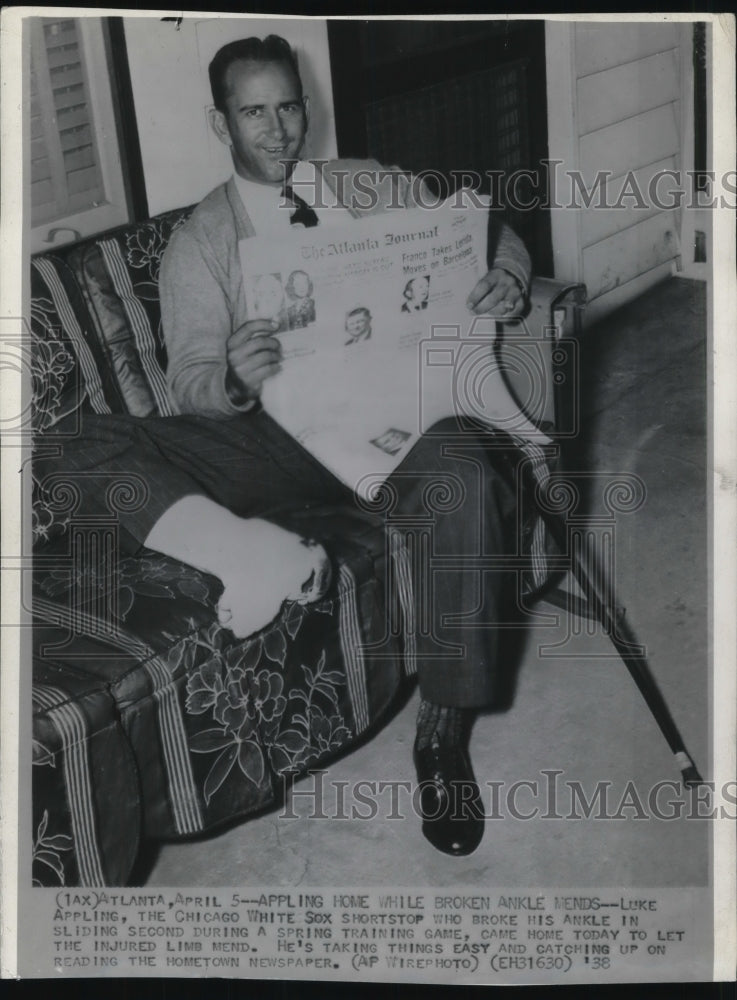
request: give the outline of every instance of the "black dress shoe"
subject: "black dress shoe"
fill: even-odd
[[[465,856],[475,851],[482,839],[484,830],[484,809],[467,751],[458,745],[433,743],[419,750],[415,744],[413,756],[420,788],[419,803],[423,822],[422,831],[427,840],[439,851],[455,856]]]

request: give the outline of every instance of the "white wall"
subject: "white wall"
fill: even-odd
[[[579,170],[589,190],[598,171],[610,171],[606,202],[615,203],[629,172],[634,173],[640,190],[647,193],[648,182],[656,171],[682,168],[684,133],[682,101],[690,56],[690,26],[664,22],[596,23],[548,22],[546,26],[550,158],[564,161],[560,170]],[[588,321],[600,317],[672,273],[680,255],[681,214],[649,203],[647,208],[635,207],[631,198],[623,208],[554,209],[551,217],[556,278],[585,282],[589,296]],[[569,188],[564,184],[559,190],[568,202]]]
[[[305,92],[310,97],[312,113],[306,155],[327,158],[337,155],[326,22],[315,19],[224,18],[198,19],[185,17],[180,25],[142,16],[125,18],[125,34],[150,214],[195,203],[233,172],[229,151],[214,137],[207,122],[207,109],[212,104],[206,66],[220,46],[238,38],[274,33],[283,35],[297,51]]]

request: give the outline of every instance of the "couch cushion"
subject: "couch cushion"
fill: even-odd
[[[382,531],[366,532],[361,540],[327,542],[335,571],[332,587],[322,602],[307,606],[286,602],[279,616],[264,630],[242,641],[216,622],[215,607],[221,587],[217,580],[156,553],[146,551],[140,558],[123,560],[116,570],[89,566],[80,577],[66,568],[38,570],[33,607],[37,618],[68,629],[69,642],[52,650],[55,661],[83,671],[109,691],[135,754],[142,788],[145,833],[153,838],[190,835],[273,804],[283,781],[347,749],[388,709],[399,687],[401,650],[396,630],[387,630]]]
[[[43,430],[78,405],[85,404],[95,412],[127,412],[135,416],[166,415],[171,413],[165,381],[166,357],[161,329],[158,290],[158,278],[161,258],[172,232],[188,218],[191,208],[170,211],[145,222],[129,224],[52,252],[36,255],[32,261],[32,325],[35,338],[42,343],[53,343],[37,349],[39,378],[36,396],[37,428]],[[55,344],[60,340],[71,352],[73,367]],[[51,377],[41,378],[49,368]],[[63,391],[55,387],[61,381]]]
[[[64,260],[52,254],[46,254],[33,259],[31,269],[31,335],[33,426],[36,431],[44,431],[75,410],[101,413],[124,412],[123,401],[108,370],[107,358],[100,346],[74,275]]]
[[[151,220],[106,233],[103,238],[81,244],[70,253],[70,262],[77,273],[100,340],[105,348],[128,412],[135,416],[172,415],[166,383],[166,357],[161,325],[158,285],[161,258],[173,231],[187,219],[190,209],[168,212]]]
[[[126,884],[137,853],[141,829],[140,795],[137,770],[112,696],[99,679],[58,660],[47,650],[33,657],[33,840],[32,867],[34,884],[49,886],[79,885],[94,886]],[[39,630],[35,637],[38,649],[64,640],[63,632],[48,628]]]

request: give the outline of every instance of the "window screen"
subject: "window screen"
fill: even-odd
[[[463,76],[366,104],[366,127],[369,153],[381,162],[395,164],[414,173],[426,170],[438,171],[446,182],[430,173],[427,179],[436,194],[445,195],[455,188],[453,171],[472,170],[481,175],[488,169],[503,172],[506,178],[530,163],[527,81],[527,62],[520,61],[467,73]],[[487,180],[481,190],[493,195],[495,207],[500,208],[524,240],[533,245],[535,220],[527,213],[516,211],[504,204],[506,189]]]

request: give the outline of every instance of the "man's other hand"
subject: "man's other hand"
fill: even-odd
[[[281,356],[281,345],[274,335],[279,323],[266,319],[249,320],[241,326],[228,338],[227,345],[228,378],[226,382],[230,396],[238,403],[244,403],[258,397],[264,380],[279,371]]]
[[[493,268],[478,282],[468,297],[467,302],[468,308],[477,315],[489,314],[500,320],[506,320],[519,317],[524,310],[525,302],[522,290],[516,278],[508,272],[500,268]]]

